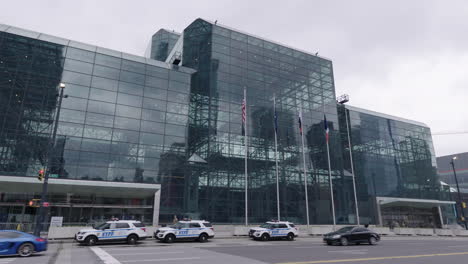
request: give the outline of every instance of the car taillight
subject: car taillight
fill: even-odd
[[[140,228],[145,232],[146,232],[146,228]]]
[[[35,241],[39,242],[43,242],[46,240],[42,238],[36,238]]]
[[[214,231],[214,228],[212,227],[209,228],[213,231]]]

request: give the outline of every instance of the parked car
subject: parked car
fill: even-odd
[[[130,220],[118,220],[114,221],[109,221],[98,226],[94,228],[84,229],[80,230],[75,236],[75,240],[81,244],[85,244],[89,246],[92,246],[99,242],[125,241],[129,244],[135,244],[139,240],[147,238],[146,228],[144,224],[138,221]]]
[[[260,240],[265,241],[269,240],[273,238],[285,238],[290,241],[294,240],[294,238],[298,236],[299,232],[293,223],[285,221],[270,221],[263,224],[259,227],[250,229],[249,233],[249,237],[253,238],[255,240]]]
[[[348,226],[349,227],[344,227],[334,232],[328,233],[324,235],[323,240],[327,245],[340,244],[338,245],[346,246],[351,243],[356,244],[364,243],[368,243],[371,245],[377,244],[380,240],[380,235],[366,228],[362,227]]]
[[[159,228],[155,231],[154,236],[156,240],[160,240],[167,243],[171,243],[177,240],[189,240],[202,242],[206,242],[210,238],[214,238],[215,234],[212,224],[204,220],[188,220],[186,221],[179,221],[174,225],[170,227],[163,227]]]
[[[18,255],[22,257],[27,257],[32,255],[33,253],[38,252],[47,251],[47,240],[30,234],[14,230],[0,230],[0,255]]]

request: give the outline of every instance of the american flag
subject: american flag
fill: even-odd
[[[326,116],[324,113],[324,127],[326,135],[325,134],[326,138],[326,143],[330,142],[329,141],[329,130],[327,122]]]
[[[245,96],[242,102],[242,135],[245,136],[245,131],[246,115],[246,99]]]

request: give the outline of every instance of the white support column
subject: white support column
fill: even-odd
[[[159,190],[155,192],[154,197],[153,222],[153,226],[155,227],[159,225],[159,221],[160,203],[160,199],[161,191],[159,188]]]
[[[440,205],[438,205],[438,210],[441,226],[442,229],[444,226],[444,224],[442,212]]]

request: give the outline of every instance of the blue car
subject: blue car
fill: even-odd
[[[13,230],[0,230],[0,255],[18,255],[22,257],[27,257],[31,255],[35,252],[47,251],[47,240],[30,234]]]

